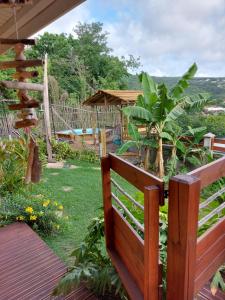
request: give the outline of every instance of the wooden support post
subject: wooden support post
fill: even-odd
[[[156,186],[152,186],[148,187],[145,187],[144,194],[144,226],[145,230],[144,235],[144,300],[158,300],[159,298],[159,245],[159,207],[160,197],[159,188]]]
[[[195,277],[196,255],[197,234],[198,226],[199,201],[200,197],[200,180],[195,177],[187,175],[179,175],[171,178],[169,185],[169,203],[168,226],[168,243],[167,272],[167,300],[172,300],[176,299],[183,300],[194,300],[194,285]]]
[[[48,162],[52,162],[53,158],[52,159],[52,154],[51,137],[52,139],[51,132],[50,115],[49,106],[49,102],[48,85],[48,81],[47,66],[48,68],[47,54],[45,54],[44,74],[44,85],[43,98],[44,110],[45,128],[46,138],[47,148],[48,158]]]
[[[104,212],[105,228],[105,233],[106,245],[107,249],[111,249],[112,244],[113,240],[113,235],[112,208],[111,189],[111,185],[110,164],[110,159],[108,156],[101,159],[101,165],[102,179],[103,199]]]
[[[107,153],[106,138],[106,131],[105,129],[101,129],[100,132],[100,144],[99,142],[100,148],[100,157],[105,157]]]
[[[121,141],[123,144],[124,136],[124,119],[122,109],[122,105],[121,108],[120,114],[121,122]]]

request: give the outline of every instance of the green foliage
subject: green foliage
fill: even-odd
[[[79,23],[74,29],[74,35],[44,33],[43,35],[38,38],[37,44],[26,52],[29,58],[38,58],[43,57],[46,52],[49,56],[49,74],[57,80],[61,89],[66,91],[71,95],[71,99],[82,101],[90,95],[94,90],[107,88],[118,89],[122,89],[126,87],[126,83],[125,78],[128,77],[128,68],[135,68],[139,66],[139,61],[134,59],[131,55],[129,59],[115,57],[111,54],[112,50],[108,46],[108,34],[103,31],[103,24],[98,22],[94,23]]]
[[[220,267],[214,276],[211,282],[210,287],[211,291],[213,296],[215,296],[218,289],[221,289],[224,293],[225,291],[225,283],[223,277],[225,270],[225,266],[221,266],[223,267]]]
[[[48,199],[42,195],[33,195],[28,191],[24,191],[18,194],[9,194],[3,197],[0,202],[0,226],[14,222],[25,222],[40,234],[45,235],[51,235],[57,233],[63,225],[63,206],[59,203],[55,201]]]
[[[18,139],[11,140],[1,140],[0,143],[0,194],[2,195],[9,192],[12,193],[19,190],[19,189],[23,188],[24,184],[24,179],[27,162],[27,155],[28,157],[27,148],[27,141],[22,138]]]
[[[190,95],[204,92],[209,94],[213,104],[224,106],[225,82],[225,78],[223,77],[219,77],[215,78],[211,77],[197,77],[192,79],[191,78],[189,87],[186,89],[185,94]],[[169,87],[171,88],[175,86],[178,79],[177,77],[172,77],[166,76],[168,77],[153,77],[154,81],[159,84],[160,83],[164,83]],[[137,75],[130,75],[127,80],[128,88],[131,89],[135,89],[139,90],[140,89],[140,85],[139,80]]]
[[[197,65],[193,64],[177,83],[174,87],[169,90],[167,86],[164,83],[158,84],[147,74],[143,73],[139,76],[143,92],[143,95],[139,95],[135,106],[127,107],[123,109],[123,112],[127,117],[131,123],[145,125],[147,129],[145,138],[150,139],[153,133],[157,143],[157,155],[155,165],[156,169],[158,169],[158,174],[161,178],[164,177],[164,167],[163,154],[162,139],[165,138],[173,142],[174,152],[173,150],[171,165],[174,170],[176,169],[176,151],[177,147],[183,148],[181,142],[175,142],[175,138],[171,136],[167,129],[168,126],[172,126],[179,118],[185,114],[188,108],[197,108],[205,104],[208,100],[208,96],[205,94],[201,94],[190,96],[184,94],[185,89],[189,86],[189,82],[194,76],[197,70]],[[140,137],[131,134],[131,138],[136,144],[140,141]],[[119,151],[119,153],[123,152],[129,146],[125,144]],[[148,148],[152,146],[150,142],[148,146]],[[137,133],[137,130],[133,131]]]
[[[187,128],[188,125],[194,127],[202,126],[206,127],[206,131],[208,132],[212,132],[214,134],[218,137],[224,137],[225,135],[225,116],[224,114],[214,115],[205,115],[201,113],[193,113],[190,115],[184,116],[186,117],[181,119],[183,120],[179,120],[180,126]]]
[[[114,299],[127,299],[119,277],[112,265],[109,258],[105,252],[103,245],[104,229],[104,219],[101,215],[100,217],[93,219],[88,228],[88,233],[85,238],[83,243],[73,251],[72,256],[75,257],[75,262],[72,268],[60,282],[52,294],[57,295],[65,295],[70,292],[82,282],[86,284],[90,288],[98,295],[104,296],[105,299],[110,296],[114,296]]]
[[[86,149],[87,148],[79,149],[74,149],[72,145],[71,145],[67,142],[60,142],[53,138],[51,142],[52,146],[52,150],[56,160],[59,161],[71,159],[75,159],[83,161],[95,162],[99,160],[97,155],[95,151],[94,150]],[[43,139],[38,139],[38,143],[40,152],[40,157],[42,161],[46,161],[47,152],[46,143]]]

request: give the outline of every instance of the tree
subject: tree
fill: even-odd
[[[135,106],[130,106],[123,109],[123,113],[129,118],[131,122],[138,122],[147,126],[147,137],[149,139],[154,130],[154,132],[157,143],[157,155],[155,164],[160,178],[164,177],[163,142],[164,133],[166,130],[166,125],[177,120],[182,115],[183,115],[188,107],[197,107],[204,104],[208,101],[208,95],[204,94],[201,94],[190,96],[184,94],[185,89],[187,89],[189,85],[189,81],[194,77],[197,71],[197,65],[193,64],[170,91],[164,83],[158,84],[146,73],[143,73],[139,76],[143,91],[143,95],[139,95]]]
[[[132,56],[127,59],[112,55],[112,51],[108,46],[108,33],[104,32],[102,23],[97,22],[92,24],[80,23],[74,28],[74,35],[44,33],[37,41],[38,44],[26,51],[30,58],[42,58],[47,51],[49,59],[49,74],[55,77],[59,84],[61,89],[65,90],[74,97],[82,101],[97,89],[122,89],[127,88],[126,79],[129,75],[129,69],[136,68],[139,66],[139,61]]]

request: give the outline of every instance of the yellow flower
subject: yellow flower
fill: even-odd
[[[16,220],[21,221],[23,221],[25,219],[24,216],[21,215],[17,217]]]
[[[47,200],[43,202],[43,207],[46,207],[50,204],[50,200]]]
[[[37,216],[35,215],[31,215],[30,218],[31,221],[33,221],[37,220]]]
[[[25,212],[32,214],[33,212],[33,208],[31,207],[26,207]]]
[[[59,205],[58,208],[59,210],[63,210],[63,205]]]

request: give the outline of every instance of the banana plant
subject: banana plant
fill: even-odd
[[[157,146],[154,140],[155,139],[148,139],[140,134],[136,125],[132,123],[128,123],[128,134],[131,139],[131,140],[126,141],[117,152],[118,155],[120,155],[124,153],[130,148],[136,148],[138,151],[138,158],[141,165],[142,163],[142,151],[145,147],[146,148],[146,152],[144,166],[144,167],[147,171],[149,167],[148,163],[149,161],[149,152],[148,152],[150,145],[151,147],[155,147]]]
[[[197,66],[195,62],[181,78],[173,88],[169,89],[167,87],[164,83],[157,84],[147,73],[142,73],[139,77],[142,87],[143,95],[139,95],[135,106],[130,106],[122,109],[123,112],[131,122],[138,122],[146,125],[148,134],[154,130],[156,132],[157,148],[157,152],[155,164],[159,177],[163,179],[164,173],[163,148],[162,139],[162,134],[165,130],[166,125],[171,122],[175,122],[178,118],[184,114],[187,108],[199,107],[205,104],[209,98],[208,94],[199,94],[191,96],[184,94],[185,90],[189,87],[189,82],[195,75],[197,71]]]
[[[177,150],[179,150],[181,154],[183,159],[183,163],[185,163],[187,156],[191,154],[196,153],[196,151],[201,152],[202,150],[199,146],[200,141],[202,140],[203,136],[206,132],[206,127],[203,127],[193,128],[189,126],[188,125],[188,129],[184,132],[180,126],[176,124],[173,123],[166,127],[166,130],[168,131],[162,132],[161,137],[165,140],[169,141],[172,145],[172,151],[168,166],[167,165],[168,173],[169,173],[167,177],[170,177],[176,173],[178,158],[177,154]],[[183,136],[184,137],[191,137],[186,142],[182,141]],[[194,159],[197,163],[197,157],[195,156],[191,156],[190,159]]]

